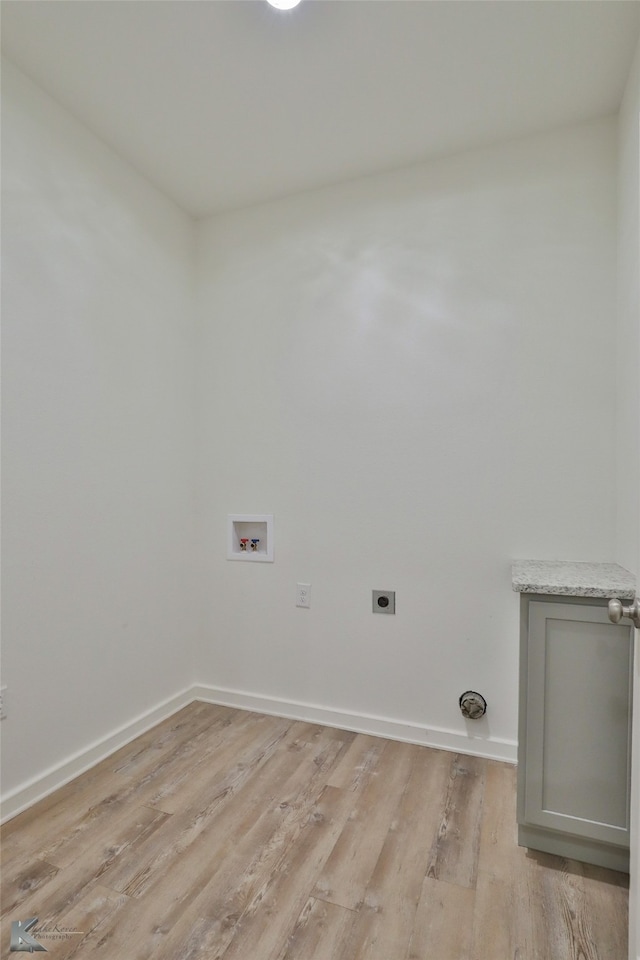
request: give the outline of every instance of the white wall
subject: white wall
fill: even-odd
[[[640,43],[627,84],[619,118],[618,263],[618,327],[617,372],[618,398],[617,416],[618,492],[617,544],[620,561],[640,575],[640,391],[638,380],[640,365]],[[630,903],[630,960],[640,959],[640,633],[636,631],[635,683],[634,696],[635,706],[633,740],[634,748],[632,786],[632,853]]]
[[[447,745],[514,757],[516,733],[518,602],[509,585],[511,556],[615,560],[615,356],[611,350],[616,254],[616,126],[609,120],[310,193],[205,222],[198,229],[199,332],[192,327],[192,223],[13,68],[5,78],[4,324],[4,682],[9,684],[9,718],[3,722],[4,792],[8,794],[197,681],[218,696],[293,711],[403,734]],[[232,512],[275,512],[276,564],[250,565],[226,561],[226,514]],[[469,686],[489,699],[488,720],[465,726],[456,699]],[[371,588],[396,589],[398,608],[395,618],[370,613]],[[293,607],[297,580],[313,582],[311,610]],[[197,539],[193,528],[192,496],[195,477],[201,486]],[[198,396],[194,386],[194,352],[200,356]],[[200,597],[207,603],[204,631],[199,618]]]
[[[509,584],[512,557],[615,560],[615,379],[616,124],[604,121],[285,199],[200,224],[198,278],[200,297],[203,431],[201,444],[202,512],[209,616],[199,659],[202,683],[275,700],[278,710],[299,703],[369,715],[430,728],[436,741],[460,745],[471,732],[495,741],[478,749],[513,756],[516,736],[518,604]],[[225,521],[231,512],[274,512],[276,563],[250,565],[225,560]],[[458,711],[458,695],[471,686],[489,701],[488,721],[466,727]],[[371,589],[397,590],[396,618],[371,614]],[[294,608],[295,581],[312,582],[312,609]]]
[[[9,794],[194,682],[194,636],[198,627],[194,604],[193,223],[12,66],[3,71],[3,248],[4,270],[3,311],[3,543],[3,682],[7,684],[8,717],[2,722],[4,791]]]

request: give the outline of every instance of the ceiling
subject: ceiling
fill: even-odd
[[[613,113],[618,108],[640,29],[640,2],[621,0],[304,0],[294,11],[277,12],[263,0],[2,0],[2,52],[193,217],[197,217],[507,139]]]

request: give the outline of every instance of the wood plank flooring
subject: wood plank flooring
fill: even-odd
[[[515,769],[506,764],[195,702],[3,827],[0,956],[9,957],[11,922],[39,918],[31,932],[56,960],[413,960],[627,960],[628,877],[621,874],[522,849],[516,845]]]

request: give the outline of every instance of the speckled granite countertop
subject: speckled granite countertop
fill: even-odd
[[[604,563],[522,560],[515,560],[512,566],[512,587],[515,592],[554,595],[632,599],[636,592],[636,581],[634,576],[622,566],[612,563]]]

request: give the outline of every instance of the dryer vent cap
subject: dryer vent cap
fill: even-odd
[[[463,716],[468,719],[480,719],[486,713],[487,705],[485,698],[475,691],[467,691],[460,696],[459,701],[460,708]]]

